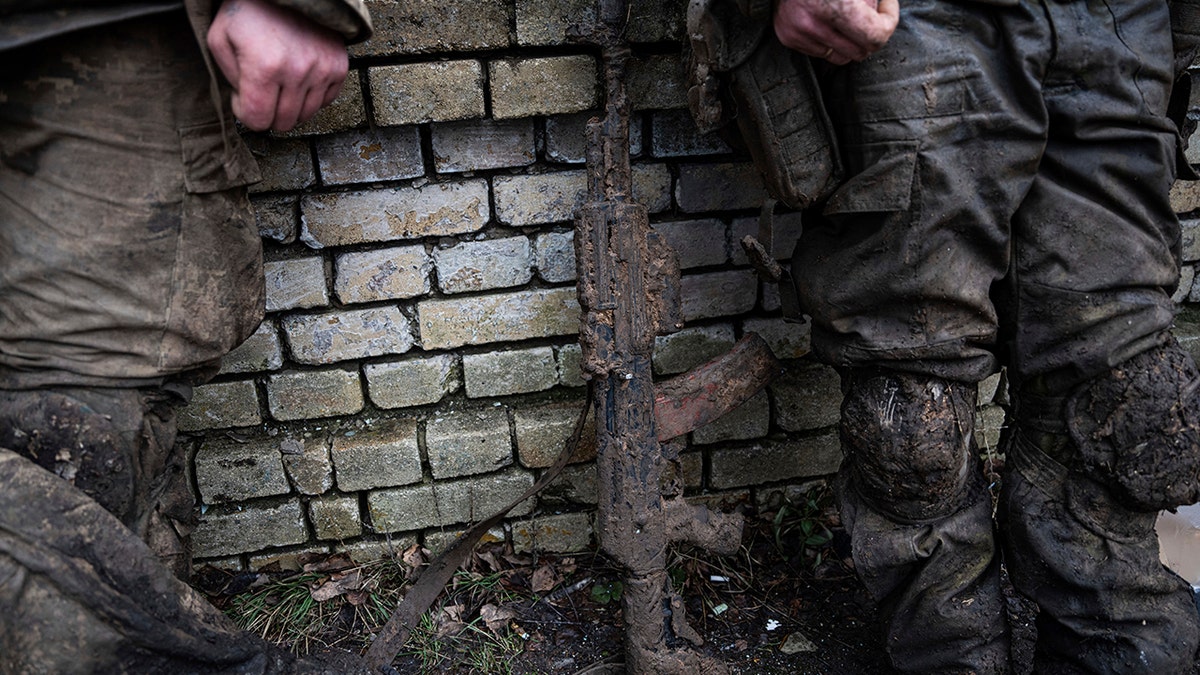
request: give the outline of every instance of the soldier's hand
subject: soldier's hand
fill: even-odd
[[[207,36],[208,45],[218,65],[233,87],[232,104],[234,115],[250,129],[286,131],[309,119],[323,106],[338,96],[348,71],[348,56],[341,36],[295,12],[279,7],[265,0],[225,0]]]
[[[838,65],[861,60],[878,50],[887,42],[898,24],[899,0],[803,0],[779,0],[774,19],[775,32],[784,45],[813,57],[822,58]]]

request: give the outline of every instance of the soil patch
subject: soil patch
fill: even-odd
[[[874,605],[855,577],[835,514],[823,500],[818,510],[750,514],[739,554],[724,558],[684,548],[673,554],[669,573],[686,600],[689,620],[706,642],[700,649],[723,660],[734,675],[766,674],[883,675],[893,672],[885,655]],[[496,544],[479,547],[412,634],[394,667],[401,673],[615,675],[623,672],[620,572],[596,551],[569,555],[522,555]],[[199,576],[197,585],[240,624],[299,653],[333,646],[361,653],[429,553],[413,547],[395,560],[357,566],[342,555],[308,559],[303,571],[266,570],[258,573],[234,575],[210,569]],[[1035,606],[1008,589],[1008,609],[1014,632],[1014,673],[1031,672]]]

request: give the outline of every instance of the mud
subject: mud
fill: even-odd
[[[935,378],[881,373],[859,373],[846,376],[847,389],[842,412],[842,438],[851,459],[856,482],[865,496],[880,495],[888,512],[904,521],[920,522],[957,512],[966,505],[971,481],[965,480],[973,465],[971,449],[976,387]]]
[[[1093,382],[1068,401],[1068,424],[1085,470],[1113,489],[1124,504],[1137,510],[1156,511],[1200,501],[1200,397],[1196,396],[1200,373],[1190,356],[1173,342],[1142,353],[1124,362]]]

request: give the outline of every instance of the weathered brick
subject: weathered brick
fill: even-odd
[[[428,293],[431,289],[430,276],[434,263],[423,246],[413,245],[339,254],[335,259],[334,293],[340,302],[350,304],[416,297]]]
[[[732,325],[725,324],[708,326],[686,328],[675,333],[656,337],[653,358],[653,369],[656,374],[665,375],[680,373],[725,353],[736,341]]]
[[[484,408],[475,410],[457,410],[452,414],[436,417],[426,424],[426,445],[430,466],[435,480],[493,471],[512,463],[512,443],[509,431],[507,412],[502,408]]]
[[[276,370],[282,367],[282,349],[278,333],[271,321],[264,321],[255,332],[237,347],[222,358],[220,374],[246,373]]]
[[[789,366],[783,375],[772,382],[770,389],[773,395],[774,418],[777,424],[787,431],[806,431],[836,424],[839,419],[842,396],[840,386],[840,378],[832,368],[809,363],[798,363]]]
[[[757,333],[765,340],[776,357],[780,359],[796,359],[804,356],[811,352],[811,322],[797,323],[786,322],[781,318],[752,318],[743,321],[743,333]]]
[[[666,164],[659,163],[635,165],[632,170],[633,194],[635,201],[646,206],[649,213],[657,213],[667,210],[671,205],[671,193],[672,179],[670,170]]]
[[[596,465],[593,461],[585,464],[571,465],[565,468],[560,475],[544,488],[538,496],[539,503],[545,507],[555,507],[569,505],[595,505],[598,500],[598,478]]]
[[[530,165],[536,160],[534,124],[532,118],[508,121],[483,120],[467,122],[436,124],[432,128],[432,148],[435,170],[440,173],[463,172]]]
[[[995,403],[1000,403],[1007,400],[1009,396],[1005,382],[1005,378],[1000,373],[996,373],[980,381],[977,385],[977,402],[980,407],[986,406]]]
[[[195,388],[192,399],[188,405],[180,409],[178,415],[178,428],[183,431],[254,426],[262,423],[256,387],[253,381],[246,380],[203,385]]]
[[[573,219],[586,198],[586,172],[582,170],[570,170],[551,173],[497,177],[492,181],[498,220],[510,225],[519,226],[569,221]],[[645,205],[652,214],[669,208],[671,178],[669,170],[664,164],[635,165],[632,171],[634,200]]]
[[[574,280],[576,276],[576,264],[573,231],[566,232],[551,232],[539,234],[535,240],[536,262],[539,277],[543,280],[550,283],[560,283]]]
[[[369,69],[370,94],[377,123],[383,126],[418,124],[434,121],[449,121],[483,117],[485,110],[482,66],[478,60],[458,60],[382,66]]]
[[[476,179],[459,182],[429,184],[424,186],[305,196],[301,203],[302,241],[315,248],[469,233],[481,229],[490,218],[487,181]]]
[[[599,116],[599,112],[589,112],[551,116],[545,119],[545,148],[547,159],[555,162],[584,164],[586,160],[586,125],[589,119]],[[641,114],[631,114],[629,133],[629,152],[632,157],[638,157],[642,152]]]
[[[524,492],[533,485],[534,479],[532,473],[514,468],[503,472],[469,479],[433,484],[441,514],[452,518],[437,524],[463,523],[480,520],[492,515]],[[534,499],[529,499],[509,512],[509,517],[518,517],[530,513],[534,505]]]
[[[1185,219],[1181,221],[1182,249],[1182,255],[1181,260],[1184,262],[1193,262],[1200,261],[1200,218],[1195,219]]]
[[[319,255],[309,257],[265,262],[266,309],[270,312],[285,310],[328,306],[329,301],[324,261]]]
[[[410,323],[397,306],[380,306],[362,309],[330,312],[317,315],[288,315],[282,321],[282,326],[293,357],[299,363],[320,365],[390,354],[401,354],[410,350],[415,342]]]
[[[465,298],[422,301],[418,307],[421,337],[424,349],[448,349],[469,345],[573,334],[578,331],[580,311],[575,289],[571,287],[513,292]]]
[[[746,313],[754,308],[757,298],[757,279],[753,270],[737,270],[703,274],[685,275],[681,280],[682,303],[684,316],[687,321]]]
[[[781,313],[781,304],[778,284],[764,281],[760,281],[759,287],[761,300],[760,304],[763,311],[771,313]]]
[[[766,436],[769,430],[771,417],[769,399],[766,392],[762,391],[731,411],[714,421],[694,431],[692,435],[693,442],[697,444],[709,444],[722,442],[748,440]]]
[[[582,387],[587,383],[583,378],[581,366],[582,350],[578,343],[559,346],[556,351],[560,384],[567,387]]]
[[[685,269],[697,267],[724,264],[729,257],[726,241],[726,225],[718,219],[697,220],[657,223],[653,227],[667,242],[677,254],[680,268]]]
[[[298,197],[294,195],[274,195],[262,196],[256,195],[252,200],[258,230],[261,237],[286,244],[293,243],[297,238],[299,218]]]
[[[573,432],[583,405],[584,401],[574,401],[531,407],[522,407],[514,410],[514,426],[518,455],[521,465],[530,468],[545,468],[551,466],[562,452]],[[594,460],[596,451],[594,418],[590,416],[581,435],[580,443],[570,459],[574,463]]]
[[[594,57],[583,55],[528,58],[515,58],[492,61],[488,63],[493,118],[500,119],[579,112],[595,107],[598,101],[597,70]]]
[[[1173,334],[1181,346],[1190,353],[1195,361],[1200,362],[1200,313],[1195,306],[1185,306],[1176,317],[1172,330]]]
[[[458,540],[465,530],[440,528],[436,530],[427,531],[424,535],[424,548],[434,555],[439,555],[448,549],[454,542]],[[502,542],[506,541],[506,531],[502,525],[488,530],[481,535],[477,543],[481,545]]]
[[[532,248],[529,239],[523,236],[498,239],[460,242],[451,247],[434,249],[433,258],[438,275],[438,286],[442,292],[449,294],[487,290],[523,285],[532,278]]]
[[[974,436],[978,444],[979,451],[983,453],[994,453],[1000,451],[1000,441],[1006,419],[1006,415],[1003,409],[996,405],[992,405],[980,409],[976,414],[975,430]]]
[[[596,3],[589,0],[516,0],[515,11],[517,44],[524,46],[541,46],[571,44],[567,34],[568,29],[573,26],[585,26],[596,20]]]
[[[418,428],[416,420],[412,419],[379,420],[367,428],[358,431],[352,435],[337,435],[333,437],[331,454],[335,470],[337,487],[340,491],[348,492],[411,484],[422,480],[422,471],[417,432]]]
[[[802,233],[803,228],[801,214],[797,212],[777,214],[773,217],[771,251],[774,258],[781,261],[790,259]],[[748,235],[759,238],[759,221],[758,216],[734,219],[731,229],[731,247],[733,262],[739,265],[749,265],[749,259],[740,243],[743,237]]]
[[[579,170],[514,176],[498,176],[493,181],[493,190],[497,218],[504,223],[515,226],[568,221],[574,218],[575,213],[584,200],[586,187],[586,172]]]
[[[369,40],[350,47],[350,54],[355,57],[497,49],[509,46],[510,3],[503,0],[459,0],[449,3],[438,0],[366,0],[375,31]]]
[[[760,207],[767,196],[759,172],[751,163],[716,163],[712,164],[691,164],[680,167],[679,181],[676,187],[676,199],[681,209],[686,212],[698,212],[756,208]]]
[[[262,175],[262,181],[250,186],[248,190],[252,193],[287,190],[300,190],[316,184],[316,177],[308,141],[303,139],[291,139],[272,137],[264,135],[245,135],[244,139],[256,158]]]
[[[369,396],[374,404],[381,408],[401,408],[435,403],[459,388],[461,368],[457,358],[450,353],[387,363],[365,364],[363,369],[367,379]]]
[[[363,531],[359,511],[358,497],[328,496],[311,500],[308,505],[309,517],[318,540],[340,540],[357,536]]]
[[[752,496],[749,489],[742,489],[738,490],[723,490],[719,492],[703,492],[703,494],[689,496],[687,502],[693,506],[701,506],[715,512],[728,513],[738,510],[744,510],[752,502]]]
[[[303,511],[299,501],[293,499],[279,502],[212,509],[200,517],[200,522],[192,537],[195,557],[201,558],[231,555],[275,547],[301,544],[308,540]]]
[[[628,94],[632,107],[637,110],[681,108],[688,106],[687,89],[681,57],[677,53],[667,55],[653,55],[631,59],[628,72]]]
[[[704,458],[702,452],[689,452],[681,455],[679,459],[680,465],[685,487],[689,489],[694,488],[700,488],[703,483],[703,464]]]
[[[302,570],[307,558],[314,556],[327,556],[329,552],[329,545],[317,545],[298,548],[290,548],[257,555],[250,555],[248,568],[252,570],[264,570],[269,567],[274,571],[290,571],[297,572]]]
[[[400,560],[406,550],[417,544],[416,536],[409,536],[389,537],[379,540],[359,540],[355,542],[335,545],[334,549],[338,552],[345,552],[355,563],[362,564],[383,559]]]
[[[542,552],[565,553],[586,551],[591,546],[592,530],[591,517],[586,513],[568,513],[540,517],[512,524],[514,550],[518,552]]]
[[[279,442],[272,439],[254,439],[243,443],[226,440],[210,440],[203,443],[196,454],[194,465],[196,479],[202,502],[209,504],[214,504],[286,494],[290,489],[281,458]]]
[[[685,34],[685,21],[687,6],[687,0],[641,0],[630,4],[627,37],[631,42],[638,43],[681,40]]]
[[[700,155],[722,155],[733,151],[730,147],[716,132],[700,133],[688,110],[659,110],[650,116],[650,152],[656,157],[692,157]]]
[[[813,437],[798,438],[778,443],[762,443],[740,448],[713,450],[711,463],[710,486],[715,489],[724,489],[743,486],[754,486],[771,482],[829,475],[836,472],[841,462],[840,445],[836,431]]]
[[[418,129],[414,126],[403,127],[387,127],[339,133],[318,138],[315,143],[321,180],[324,184],[334,185],[415,178],[425,173]]]
[[[1174,211],[1178,213],[1190,213],[1200,209],[1200,182],[1178,180],[1173,183],[1170,193],[1170,202]]]
[[[498,396],[543,391],[557,385],[558,378],[553,349],[547,346],[527,349],[501,351],[478,354],[467,354],[463,356],[463,369],[466,394],[471,398]]]
[[[337,98],[329,104],[323,107],[310,119],[286,134],[290,136],[303,136],[335,133],[361,127],[366,124],[363,90],[359,71],[351,69]]]
[[[270,376],[267,387],[268,405],[272,417],[281,421],[315,418],[358,413],[363,407],[361,386],[357,371],[334,369],[315,371],[286,371]]]
[[[1189,295],[1193,289],[1193,283],[1195,279],[1195,268],[1189,265],[1185,265],[1180,268],[1180,278],[1176,289],[1172,296],[1172,301],[1176,303],[1183,302]]]
[[[478,478],[375,491],[368,494],[367,504],[375,532],[399,532],[469,522],[489,516],[534,484],[532,475],[524,471],[515,469]],[[532,499],[510,512],[514,516],[526,515],[532,508]]]
[[[280,443],[284,467],[295,490],[303,495],[313,496],[325,493],[333,487],[333,473],[328,444],[324,439],[298,438],[289,436]]]
[[[202,565],[197,563],[193,565],[193,572],[197,571],[200,567],[212,567],[219,570],[231,572],[240,572],[246,569],[243,564],[240,556],[231,556],[233,557],[209,558],[202,561]]]

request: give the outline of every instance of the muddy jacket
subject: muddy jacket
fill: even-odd
[[[48,37],[86,28],[180,9],[186,6],[195,15],[212,16],[220,0],[53,0],[47,3],[36,0],[0,0],[0,51],[29,44]],[[370,36],[371,24],[363,0],[274,0],[276,4],[297,11],[319,24],[338,32],[350,43],[361,41]]]

